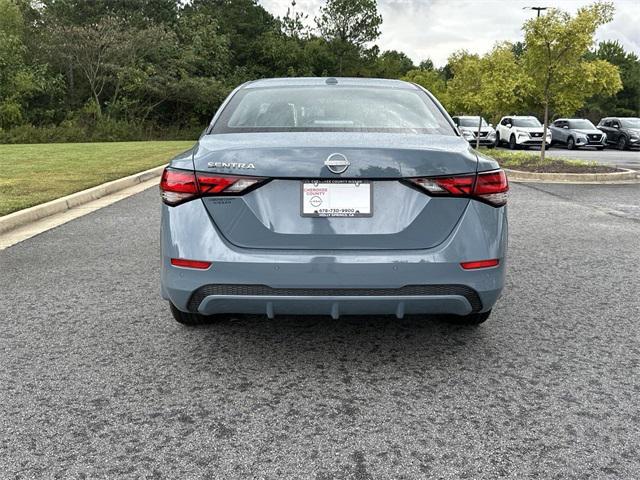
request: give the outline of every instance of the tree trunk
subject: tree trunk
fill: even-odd
[[[476,133],[476,149],[479,149],[480,135],[481,130],[482,118],[481,114],[477,115],[479,116],[478,129]]]
[[[545,101],[544,106],[544,113],[543,134],[541,146],[541,162],[544,162],[545,158],[546,144],[546,137],[548,125],[548,101]]]

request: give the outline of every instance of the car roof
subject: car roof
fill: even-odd
[[[341,85],[363,87],[372,87],[410,89],[419,89],[414,84],[400,80],[373,78],[332,77],[284,77],[282,78],[269,78],[252,81],[245,84],[241,87],[249,89],[254,88],[276,87],[299,86],[322,86],[327,85],[327,79],[335,80],[337,85]]]

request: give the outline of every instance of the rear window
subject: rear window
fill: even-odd
[[[455,135],[453,128],[435,104],[424,92],[417,90],[370,87],[330,86],[306,86],[240,89],[227,105],[213,127],[212,133],[277,132],[290,131],[310,132],[314,131],[335,132],[395,132]]]

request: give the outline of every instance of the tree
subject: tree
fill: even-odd
[[[535,103],[542,105],[543,111],[543,138],[546,138],[550,111],[561,112],[573,112],[582,106],[587,98],[599,93],[615,94],[622,86],[617,68],[604,60],[589,61],[584,58],[593,43],[596,28],[612,20],[614,9],[613,4],[606,2],[597,2],[589,6],[581,8],[574,17],[558,9],[550,8],[547,14],[527,21],[523,27],[525,48],[522,54],[522,62],[525,72],[530,79],[530,96]],[[541,151],[541,161],[545,159],[545,142],[543,141]]]
[[[393,50],[386,51],[377,57],[373,70],[375,76],[383,78],[400,78],[415,67],[411,59],[406,54]]]
[[[429,58],[428,58],[419,63],[419,68],[421,70],[434,70],[434,66],[433,61]]]
[[[326,5],[320,8],[320,14],[315,20],[321,36],[333,44],[338,60],[338,73],[342,75],[345,57],[350,53],[360,53],[367,43],[375,41],[380,35],[380,27],[383,18],[378,14],[375,0],[327,0]]]
[[[26,61],[27,50],[24,40],[24,21],[21,11],[15,3],[9,0],[0,0],[0,129],[22,124],[25,118],[25,106],[28,99],[47,88],[47,76],[46,67],[39,65],[31,66]],[[55,78],[50,82],[56,82]]]
[[[640,116],[640,60],[635,53],[626,52],[617,41],[604,41],[599,43],[598,48],[586,57],[590,60],[600,59],[618,67],[623,87],[616,95],[598,94],[588,100],[582,113],[595,121],[605,115],[632,116]]]
[[[415,69],[406,73],[402,80],[418,84],[429,91],[448,109],[450,104],[449,98],[447,94],[447,86],[444,77],[436,70]]]
[[[447,97],[453,111],[461,113],[472,113],[480,116],[497,117],[515,107],[514,103],[521,97],[520,92],[525,84],[524,77],[519,66],[516,61],[512,45],[509,43],[497,44],[486,56],[473,55],[463,51],[454,53],[448,61],[453,76],[447,85]],[[479,133],[476,137],[476,149],[479,145]],[[481,117],[478,124],[478,133],[481,127]]]

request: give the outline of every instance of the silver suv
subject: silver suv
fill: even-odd
[[[489,148],[494,148],[496,144],[496,132],[492,124],[488,124],[485,119],[478,116],[456,116],[451,117],[463,136],[474,148],[479,139],[479,145],[486,146]],[[480,123],[480,131],[478,136],[478,127]]]
[[[606,135],[603,131],[598,129],[587,119],[570,119],[562,118],[554,121],[549,127],[552,134],[552,145],[557,144],[566,145],[567,149],[572,150],[576,148],[589,147],[594,147],[599,150],[603,150],[606,143]]]

